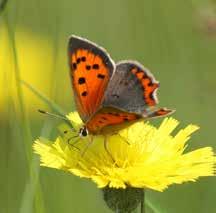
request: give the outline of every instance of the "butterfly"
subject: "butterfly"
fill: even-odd
[[[115,63],[105,49],[90,41],[84,38],[73,35],[69,38],[68,53],[70,70],[70,74],[76,107],[84,125],[79,131],[80,136],[84,137],[88,135],[100,135],[98,134],[106,135],[114,132],[127,126],[140,119],[144,119],[159,117],[171,114],[174,110],[163,108],[156,109],[155,107],[158,102],[156,92],[159,86],[159,82],[155,80],[155,79],[151,72],[138,62],[137,61],[127,60]]]

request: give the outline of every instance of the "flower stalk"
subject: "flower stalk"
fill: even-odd
[[[145,192],[143,189],[141,197],[141,204],[140,208],[141,210],[140,211],[141,213],[145,213]]]

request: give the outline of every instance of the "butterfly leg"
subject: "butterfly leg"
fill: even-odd
[[[74,145],[76,144],[77,143],[78,143],[80,138],[79,138],[72,143],[70,143],[71,140],[80,136],[74,136],[72,137],[71,137],[67,139],[67,143],[74,148],[80,151],[80,149]]]
[[[89,142],[87,144],[84,148],[81,153],[82,158],[83,157],[87,150],[93,142],[93,137],[91,134]]]
[[[106,135],[104,137],[104,147],[107,153],[112,160],[114,164],[115,162],[115,160],[112,155],[108,149],[108,139]]]
[[[122,136],[118,133],[116,134],[126,143],[128,144],[126,145],[131,145],[127,139]]]
[[[127,139],[122,136],[117,132],[114,133],[110,135],[112,136],[114,135],[118,135],[126,144],[127,142],[127,145],[131,145]]]

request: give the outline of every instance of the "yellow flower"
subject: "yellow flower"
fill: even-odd
[[[116,162],[114,163],[104,148],[104,136],[100,135],[93,137],[93,142],[83,156],[79,155],[89,142],[89,137],[68,139],[76,133],[70,130],[65,134],[57,138],[54,143],[45,139],[39,139],[34,142],[34,151],[40,155],[41,162],[41,166],[43,166],[60,169],[81,177],[88,178],[95,182],[99,188],[107,187],[116,188],[124,188],[128,187],[139,188],[148,188],[159,191],[162,191],[172,184],[180,184],[187,181],[195,181],[198,177],[205,176],[213,176],[216,160],[216,158],[211,147],[205,147],[189,152],[185,152],[186,147],[191,134],[199,128],[194,125],[189,125],[184,129],[180,130],[175,136],[171,135],[172,131],[176,128],[179,122],[172,118],[165,118],[158,129],[148,123],[141,121],[134,124],[118,132],[119,133],[108,137],[108,148]],[[77,113],[71,113],[68,117],[77,131],[83,125]],[[70,144],[76,143],[76,148]]]

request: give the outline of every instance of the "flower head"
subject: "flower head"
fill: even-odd
[[[84,178],[88,178],[95,182],[101,188],[105,187],[118,188],[124,188],[128,187],[141,188],[148,188],[159,191],[162,191],[172,184],[180,184],[187,181],[195,181],[198,177],[205,176],[213,176],[216,160],[216,158],[211,147],[205,147],[189,152],[185,152],[190,135],[199,128],[194,125],[189,125],[185,128],[181,130],[174,136],[171,135],[172,131],[176,128],[179,122],[172,118],[165,118],[159,128],[153,126],[142,121],[136,123],[118,132],[118,134],[108,136],[108,148],[115,161],[114,163],[104,148],[104,135],[94,136],[92,145],[87,150],[83,156],[80,153],[86,146],[89,142],[91,136],[83,138],[75,138],[70,139],[74,134],[71,130],[66,134],[57,138],[54,143],[46,139],[39,139],[34,142],[34,151],[41,156],[41,165],[44,166],[63,170]],[[81,127],[82,123],[77,113],[71,113],[68,117],[77,131]],[[72,146],[73,142],[76,145]]]

